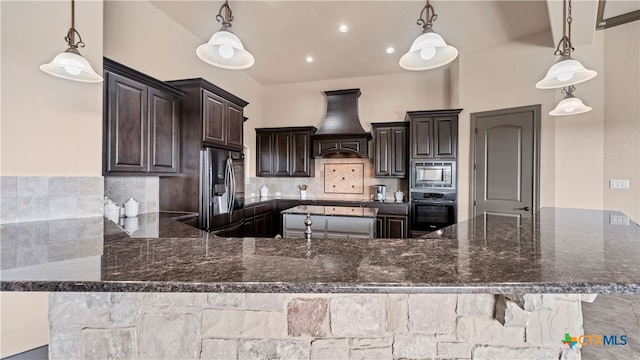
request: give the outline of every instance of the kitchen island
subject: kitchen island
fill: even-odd
[[[361,357],[418,358],[574,357],[579,350],[560,343],[566,332],[574,336],[582,334],[581,299],[590,294],[640,294],[640,227],[617,212],[571,209],[545,208],[523,224],[493,217],[479,217],[455,225],[429,237],[414,239],[313,239],[217,238],[200,231],[183,238],[175,232],[168,237],[131,238],[114,223],[85,219],[2,225],[2,291],[50,291],[51,358],[108,357],[118,351],[132,357],[229,358],[259,358],[268,354],[283,358]]]
[[[327,206],[299,205],[292,208],[288,209],[282,211],[283,217],[283,237],[288,239],[305,238],[305,221],[308,217],[311,222],[310,226],[311,236],[312,239],[325,239],[358,238],[370,239],[375,238],[375,222],[378,209],[374,208],[339,206]]]

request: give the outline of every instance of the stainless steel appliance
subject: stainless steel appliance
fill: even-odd
[[[412,216],[411,229],[416,232],[426,232],[435,231],[455,223],[456,221],[456,192],[412,192],[411,195]]]
[[[412,161],[411,182],[410,187],[417,190],[424,189],[441,189],[454,190],[456,187],[456,165],[455,161]]]
[[[374,185],[373,188],[373,195],[374,201],[385,201],[386,195],[386,186],[384,185]]]
[[[218,236],[235,236],[242,237],[243,226],[244,188],[244,156],[241,152],[212,148],[205,148],[201,151],[202,171],[200,179],[202,190],[200,227]]]

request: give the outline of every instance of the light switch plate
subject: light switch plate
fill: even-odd
[[[619,215],[610,215],[610,224],[617,225],[629,225],[629,218],[625,216]]]
[[[610,179],[610,188],[613,189],[628,189],[629,187],[629,180],[627,179]]]

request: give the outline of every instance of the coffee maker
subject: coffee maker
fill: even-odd
[[[373,188],[373,197],[374,201],[385,201],[386,193],[386,186],[384,185],[374,185]]]

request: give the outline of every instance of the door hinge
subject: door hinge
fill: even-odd
[[[473,167],[474,170],[478,169],[477,168],[476,164],[474,164]]]
[[[478,135],[478,129],[476,128],[474,130],[476,135],[477,133]]]
[[[475,208],[476,204],[476,200],[473,201],[473,205]]]

